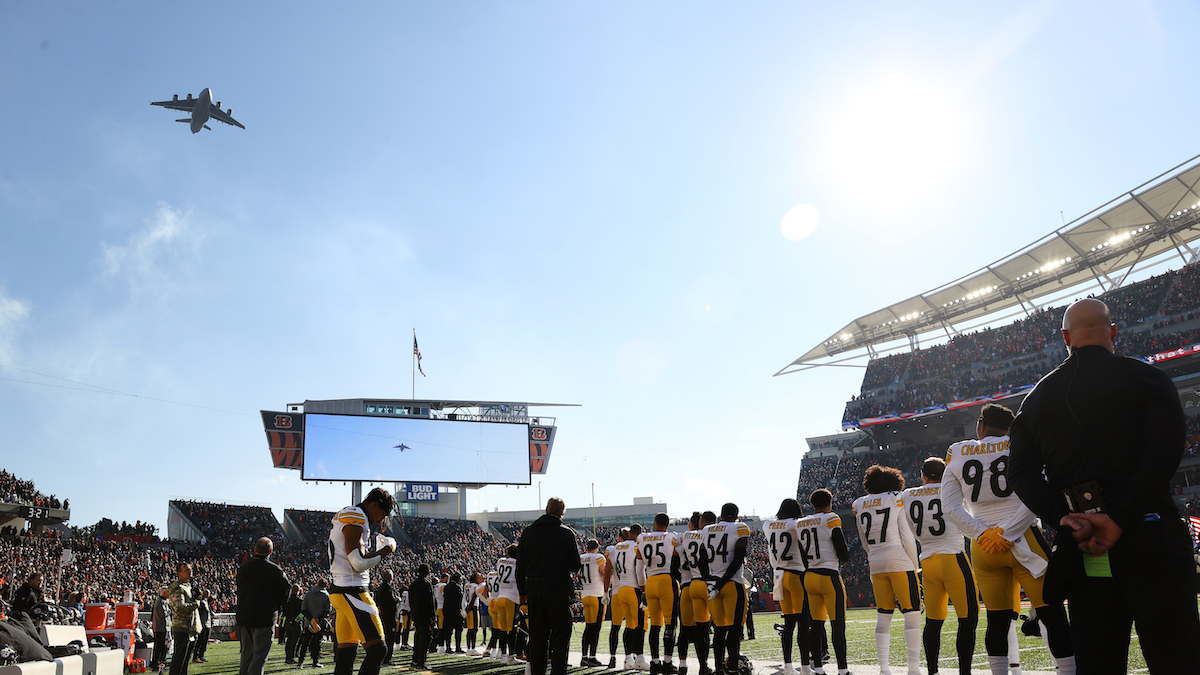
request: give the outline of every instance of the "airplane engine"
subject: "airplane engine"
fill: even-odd
[[[219,101],[215,103],[217,109],[220,110],[221,108],[221,102]]]
[[[177,94],[173,96],[173,100],[176,101],[180,100]]]
[[[230,108],[226,113],[230,116],[232,116],[232,109]]]
[[[187,100],[192,100],[193,98],[193,96],[189,93],[187,96]]]

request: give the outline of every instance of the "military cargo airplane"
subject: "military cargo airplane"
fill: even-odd
[[[403,450],[411,449],[410,447],[405,444],[402,443],[393,447],[396,449],[400,449],[401,452],[405,451]]]
[[[161,106],[169,109],[190,112],[192,117],[175,120],[179,122],[189,122],[193,135],[203,128],[211,130],[205,123],[211,118],[233,126],[245,129],[244,125],[238,122],[231,116],[232,110],[222,111],[220,102],[212,103],[212,92],[210,88],[205,88],[200,93],[199,97],[195,98],[189,93],[186,99],[181,101],[176,94],[171,101],[151,102],[151,105]]]

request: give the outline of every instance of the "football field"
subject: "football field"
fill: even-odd
[[[851,673],[878,673],[874,634],[876,612],[872,608],[848,611],[847,642]],[[756,640],[744,640],[742,652],[753,661],[756,674],[776,675],[781,659],[780,640],[773,625],[783,620],[779,613],[754,614]],[[519,675],[525,671],[523,665],[501,666],[493,660],[451,655],[432,654],[426,660],[430,670],[448,675],[468,675],[487,672],[496,675]],[[198,675],[236,675],[238,668],[238,643],[224,642],[209,646],[207,663],[190,665],[189,672]],[[1022,667],[1025,672],[1055,670],[1041,638],[1019,634]],[[942,673],[957,672],[957,658],[954,652],[954,633],[957,621],[952,609],[944,626],[940,669]],[[898,617],[891,625],[891,659],[893,672],[902,672],[905,653],[902,630],[903,624]],[[266,673],[295,672],[294,667],[284,664],[284,647],[274,644],[266,666]],[[983,647],[984,619],[980,616],[973,669],[980,673],[988,673],[987,658]],[[1129,673],[1147,673],[1135,633],[1131,638]],[[332,645],[325,643],[322,654],[323,668],[318,670],[305,667],[300,672],[333,674]],[[384,675],[408,669],[411,652],[396,650],[394,660],[397,665],[383,668]],[[577,624],[573,636],[571,664],[577,664],[582,632],[581,624]],[[606,663],[608,658],[607,645],[609,626],[606,622],[602,632],[598,658]],[[571,667],[572,675],[604,670]],[[826,666],[826,673],[836,674],[836,662]],[[924,655],[922,651],[921,671],[926,672]],[[694,650],[688,651],[694,658]]]

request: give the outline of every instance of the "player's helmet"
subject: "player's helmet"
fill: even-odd
[[[752,663],[746,655],[740,655],[737,667],[737,675],[753,675],[754,671]]]

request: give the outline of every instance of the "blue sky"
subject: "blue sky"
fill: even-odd
[[[793,493],[805,436],[835,431],[862,371],[836,368],[773,379],[770,375],[856,317],[968,273],[1196,154],[1195,28],[1200,12],[1192,2],[1031,2],[1006,5],[775,2],[747,3],[300,3],[2,3],[0,11],[0,378],[76,387],[14,368],[138,394],[142,399],[0,380],[0,465],[72,501],[77,525],[108,517],[164,523],[169,496],[336,508],[346,501],[346,488],[301,485],[295,473],[273,471],[257,411],[307,399],[409,395],[411,330],[417,327],[428,377],[417,381],[418,396],[580,403],[558,414],[560,431],[542,491],[569,502],[619,504],[653,494],[679,515],[732,500],[762,515]],[[245,127],[190,133],[174,113],[147,104],[208,87]],[[537,486],[472,492],[470,510],[537,507]],[[798,241],[783,236],[780,221],[799,204],[820,215],[815,231]]]

